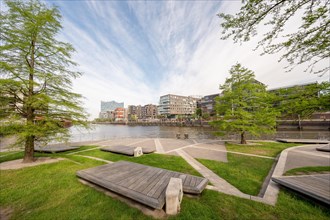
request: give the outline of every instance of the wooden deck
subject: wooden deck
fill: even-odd
[[[320,147],[318,147],[315,149],[319,151],[330,152],[330,144]]]
[[[313,175],[293,176],[289,176],[274,178],[272,178],[273,181],[288,188],[322,202],[328,205],[330,205],[330,174],[316,174],[318,175]]]
[[[116,145],[118,146],[114,146],[101,148],[102,151],[106,151],[110,152],[123,154],[133,156],[134,154],[134,149],[137,147],[121,145]],[[148,154],[153,152],[156,150],[149,148],[143,148],[142,146],[142,150],[144,154]]]
[[[198,194],[202,192],[208,183],[208,180],[204,178],[181,173],[158,168],[125,161],[121,161],[84,170],[82,170],[77,172],[77,176],[83,179],[122,195],[156,209],[161,209],[165,203],[165,192],[168,184],[171,177],[181,178],[183,183],[183,190],[185,193]]]
[[[300,144],[298,143],[305,144],[326,144],[330,143],[330,141],[326,140],[310,139],[276,139],[276,141],[286,143],[296,143]]]
[[[55,153],[68,151],[78,149],[80,148],[76,146],[48,146],[42,147],[36,146],[35,145],[34,150],[38,152]]]

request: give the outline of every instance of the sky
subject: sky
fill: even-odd
[[[59,38],[72,44],[76,50],[73,58],[79,65],[78,69],[84,73],[82,77],[74,80],[73,90],[85,96],[84,106],[92,119],[98,117],[101,101],[111,101],[124,102],[126,107],[132,105],[158,104],[160,95],[170,94],[203,96],[220,92],[219,87],[229,75],[229,68],[239,62],[245,67],[254,71],[257,80],[273,88],[311,82],[329,80],[328,74],[321,77],[304,71],[303,65],[290,72],[285,71],[286,62],[278,63],[279,54],[260,56],[261,51],[253,51],[258,41],[258,36],[249,42],[242,44],[234,44],[232,40],[221,40],[221,21],[217,14],[221,12],[232,14],[238,12],[241,5],[241,0],[236,1],[128,1],[98,0],[94,1],[70,0],[44,0],[50,5],[57,5],[62,15],[62,30],[59,34]],[[294,21],[288,24],[288,32],[296,25]],[[264,31],[261,26],[260,33]]]

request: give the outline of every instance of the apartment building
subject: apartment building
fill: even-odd
[[[125,114],[126,116],[125,111],[125,109],[123,108],[116,108],[114,111],[114,121],[117,122],[121,121],[125,121],[126,119]]]
[[[213,95],[208,95],[203,97],[199,102],[199,106],[201,109],[203,114],[207,113],[212,116],[215,115],[215,106],[216,102],[215,99],[216,97],[220,97],[220,94],[211,94]]]
[[[190,115],[194,114],[197,107],[197,101],[200,99],[189,96],[184,96],[169,94],[165,95],[160,97],[160,98],[158,110],[160,115],[174,116],[179,115]]]
[[[142,107],[142,118],[145,119],[152,119],[157,118],[158,112],[157,106],[152,104],[149,104]]]

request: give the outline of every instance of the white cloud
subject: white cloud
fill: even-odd
[[[85,105],[93,117],[97,117],[100,107],[100,100],[109,100],[124,101],[126,106],[130,104],[140,104],[157,103],[160,95],[169,93],[187,95],[205,95],[219,92],[219,84],[223,83],[228,76],[230,67],[237,62],[254,71],[257,79],[271,87],[275,87],[317,80],[319,78],[312,74],[303,72],[304,67],[300,67],[287,74],[284,69],[285,63],[278,63],[279,55],[271,55],[259,56],[260,51],[253,51],[257,42],[257,38],[242,45],[233,44],[232,40],[220,41],[220,19],[215,15],[220,12],[235,13],[240,7],[241,1],[226,1],[222,2],[208,1],[147,1],[143,2],[139,1],[118,2],[114,1],[88,1],[84,3],[77,1],[72,3],[77,7],[78,14],[63,1],[59,6],[63,13],[63,21],[64,31],[60,37],[73,44],[78,51],[74,58],[80,65],[80,69],[85,73],[83,77],[74,81],[74,89],[86,97]],[[127,8],[119,7],[127,4]],[[329,76],[323,76],[323,80]]]

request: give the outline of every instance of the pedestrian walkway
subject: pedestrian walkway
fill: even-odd
[[[183,159],[184,159],[195,169],[206,178],[219,190],[227,193],[228,194],[238,196],[244,198],[250,198],[250,196],[246,194],[243,193],[223,179],[207,168],[188,154],[184,151],[185,150],[180,149],[176,151]]]
[[[96,157],[89,156],[83,155],[76,155],[78,154],[74,155],[75,156],[83,157],[95,160],[104,162],[109,164],[114,162],[107,160]]]

